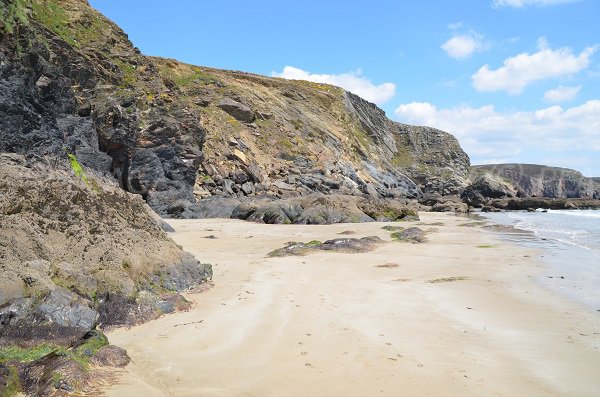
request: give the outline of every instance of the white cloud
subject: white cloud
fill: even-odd
[[[360,70],[347,73],[337,74],[315,74],[290,66],[285,66],[281,73],[273,72],[270,74],[274,77],[278,77],[295,80],[305,80],[320,83],[324,83],[338,86],[358,95],[367,100],[378,104],[382,104],[390,100],[395,94],[395,84],[391,83],[384,83],[379,85],[375,85],[367,78],[363,76]]]
[[[441,47],[449,56],[459,60],[468,58],[475,52],[483,51],[489,47],[489,44],[483,42],[483,36],[473,31],[469,31],[468,33],[460,34],[456,34],[443,44]]]
[[[549,48],[546,39],[541,37],[538,41],[539,51],[532,54],[522,53],[504,60],[503,66],[493,71],[487,63],[471,76],[475,88],[479,91],[505,91],[512,95],[520,94],[526,86],[536,81],[572,75],[590,66],[590,57],[597,51],[597,46],[588,47],[579,54],[575,56],[571,49],[566,47],[553,50]]]
[[[520,8],[528,5],[541,6],[539,7],[557,5],[567,3],[571,3],[579,0],[493,0],[492,6],[496,8],[505,7],[511,7]]]
[[[414,124],[431,126],[452,133],[458,138],[466,152],[471,156],[474,163],[488,163],[501,159],[519,162],[518,155],[524,151],[534,152],[538,157],[537,162],[545,163],[545,159],[556,158],[557,153],[568,151],[596,151],[591,161],[595,164],[600,156],[600,100],[590,100],[581,105],[565,109],[557,105],[529,112],[497,112],[493,105],[478,107],[462,106],[445,109],[441,109],[429,103],[415,102],[401,105],[394,111],[398,121]]]
[[[581,90],[582,86],[560,86],[556,88],[549,90],[544,93],[544,101],[552,103],[558,103],[573,100]]]

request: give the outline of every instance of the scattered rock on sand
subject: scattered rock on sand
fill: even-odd
[[[369,236],[358,239],[356,238],[340,238],[329,240],[322,242],[314,240],[307,243],[297,242],[289,242],[285,247],[277,249],[268,253],[267,257],[296,256],[305,255],[311,252],[320,250],[325,251],[331,251],[349,253],[358,253],[370,251],[383,242],[378,236]]]
[[[426,241],[425,232],[421,229],[417,227],[412,227],[404,230],[391,233],[391,236],[394,240],[415,243],[422,243]]]
[[[383,226],[382,229],[388,231],[401,231],[405,229],[404,227],[399,226],[385,225],[387,226]]]
[[[394,263],[388,263],[384,264],[376,265],[377,268],[398,268],[399,266],[398,264]]]
[[[429,280],[428,283],[434,283],[451,282],[467,280],[469,278],[465,276],[454,276],[452,277],[439,278],[437,279]]]

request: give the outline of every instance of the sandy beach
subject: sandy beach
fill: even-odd
[[[472,220],[447,214],[422,213],[420,222],[410,222],[427,232],[428,243],[414,244],[391,241],[389,232],[382,229],[383,223],[343,224],[314,226],[257,224],[227,219],[183,220],[169,221],[177,231],[170,236],[201,261],[214,264],[214,287],[204,292],[185,296],[195,304],[190,311],[172,314],[130,329],[117,329],[107,334],[111,342],[128,350],[133,362],[118,377],[118,382],[105,392],[110,396],[454,396],[600,396],[600,314],[583,308],[552,291],[541,287],[536,280],[544,272],[544,265],[538,260],[542,252],[512,245],[480,226],[464,226]],[[365,254],[319,252],[297,257],[266,258],[266,254],[290,241],[325,240],[340,237],[339,232],[354,231],[351,237],[378,236],[388,242]]]

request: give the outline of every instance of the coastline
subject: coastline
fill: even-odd
[[[564,395],[593,396],[600,388],[600,317],[536,282],[546,266],[538,259],[544,252],[509,242],[468,219],[447,214],[422,213],[422,221],[394,224],[404,226],[417,225],[427,232],[428,242],[421,244],[390,242],[369,253],[352,254],[319,252],[297,257],[265,258],[266,254],[290,241],[324,240],[339,237],[341,231],[354,230],[354,237],[377,235],[389,241],[389,233],[380,228],[386,223],[319,225],[266,225],[219,219],[171,221],[176,232],[170,236],[187,250],[214,264],[215,287],[203,293],[186,296],[195,303],[190,311],[169,315],[136,327],[111,331],[108,335],[113,344],[126,348],[134,361],[107,392],[107,396],[124,396],[142,393],[146,396],[247,395],[265,396],[286,395],[401,395]]]
[[[548,226],[540,232],[533,228],[523,228],[518,222],[518,217],[542,217],[541,222],[549,213],[541,212],[506,211],[499,213],[486,213],[478,214],[481,219],[501,226],[497,228],[501,238],[522,247],[538,249],[544,251],[539,260],[545,264],[545,271],[539,275],[538,281],[542,286],[557,292],[590,310],[600,312],[600,292],[597,287],[600,280],[600,270],[597,263],[598,247],[590,247],[580,242],[570,240],[549,232]]]

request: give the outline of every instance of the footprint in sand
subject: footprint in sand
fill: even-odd
[[[308,355],[308,352],[304,351],[300,353],[303,357],[304,356]]]

